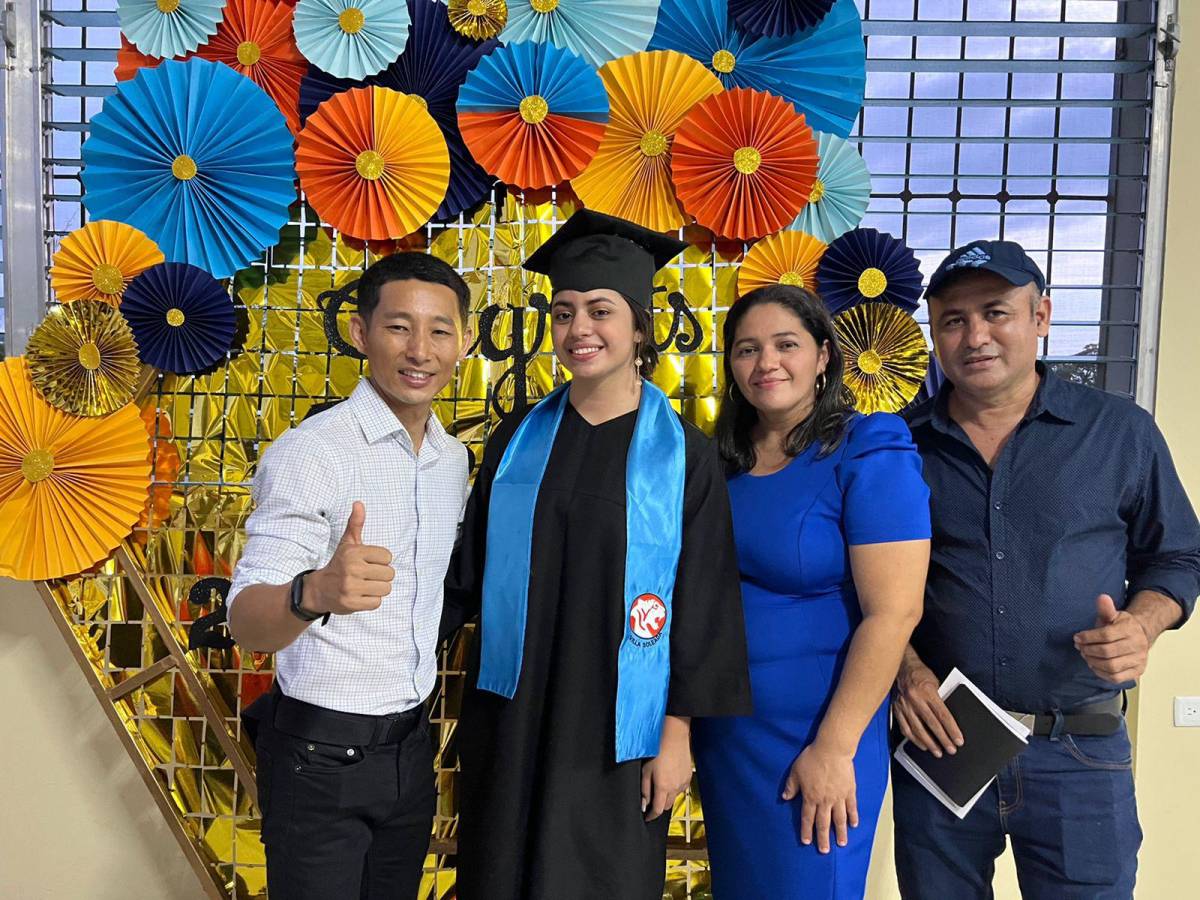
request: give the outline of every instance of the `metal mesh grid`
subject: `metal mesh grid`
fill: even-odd
[[[1152,3],[862,0],[868,49],[868,98],[858,136],[874,180],[867,225],[901,236],[917,252],[927,276],[948,248],[980,236],[1021,240],[1048,272],[1058,318],[1042,351],[1073,377],[1129,393],[1133,383],[1151,60]],[[217,373],[197,378],[160,377],[147,404],[146,420],[154,433],[157,513],[135,543],[140,569],[186,648],[186,625],[212,608],[207,595],[188,600],[198,577],[228,577],[241,549],[255,462],[268,443],[319,404],[348,395],[362,370],[332,342],[327,322],[344,325],[352,304],[337,307],[369,257],[318,223],[310,209],[297,203],[281,247],[235,277],[230,288],[242,320],[238,351]],[[416,241],[460,269],[472,287],[475,323],[490,335],[463,366],[437,414],[478,454],[500,407],[509,408],[519,392],[534,400],[553,384],[556,364],[530,304],[539,285],[515,266],[569,214],[573,198],[518,197],[497,193],[488,207]],[[147,763],[231,898],[258,895],[264,878],[252,804],[180,674],[165,670],[114,703]],[[46,237],[49,257],[61,237],[87,221],[79,199],[79,149],[90,119],[110,90],[118,36],[113,0],[46,0]],[[659,281],[686,297],[686,308],[661,298],[655,327],[659,341],[677,333],[656,377],[688,418],[711,424],[720,389],[715,334],[730,301],[740,245],[692,250]],[[102,685],[113,688],[169,656],[129,581],[110,563],[98,573],[55,586],[55,595]],[[453,724],[462,687],[462,643],[447,654],[434,713],[435,735],[445,750],[438,779],[442,792],[424,896],[439,896],[453,882],[445,852],[453,835]],[[268,687],[270,659],[232,649],[193,653],[209,692],[232,712]],[[676,808],[667,894],[700,896],[705,884],[702,817],[689,796]],[[230,714],[227,727],[240,737],[240,723]]]

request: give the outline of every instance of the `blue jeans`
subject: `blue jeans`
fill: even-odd
[[[1124,727],[1112,736],[1090,737],[1064,735],[1055,740],[1031,736],[1028,747],[1003,770],[963,821],[958,819],[922,788],[908,773],[893,763],[896,866],[901,895],[906,900],[965,900],[991,898],[995,859],[1004,851],[1006,836],[1011,839],[1022,897],[1026,900],[1128,900],[1132,897],[1142,832],[1137,819],[1129,737]]]

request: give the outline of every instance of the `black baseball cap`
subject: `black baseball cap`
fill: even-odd
[[[578,211],[523,264],[525,269],[550,276],[553,293],[564,290],[588,291],[603,288],[614,290],[641,306],[649,307],[655,273],[686,248],[687,243],[643,227],[627,220],[586,209]]]
[[[1040,293],[1045,293],[1046,281],[1041,269],[1026,253],[1022,246],[1012,241],[994,240],[977,240],[954,250],[943,260],[931,277],[925,297],[935,294],[948,278],[961,271],[974,269],[987,271],[997,274],[1015,286],[1021,286],[1033,282]]]

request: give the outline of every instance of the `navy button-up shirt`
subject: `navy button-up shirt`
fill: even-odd
[[[1109,593],[1120,609],[1138,591],[1150,589],[1173,598],[1188,616],[1200,591],[1200,525],[1176,473],[1166,443],[1150,415],[1129,400],[1059,379],[1039,362],[1041,383],[1032,405],[990,469],[961,427],[948,416],[949,383],[908,417],[931,493],[933,537],[924,615],[912,638],[913,648],[940,678],[956,666],[1004,708],[1027,712],[1065,711],[1115,694],[1119,688],[1093,674],[1072,643],[1074,634],[1095,626],[1097,595]]]

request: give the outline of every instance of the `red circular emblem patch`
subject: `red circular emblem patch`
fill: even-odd
[[[655,638],[660,634],[665,626],[667,618],[667,610],[663,601],[657,595],[646,593],[636,598],[632,605],[629,625],[634,634],[641,639],[648,640]]]

